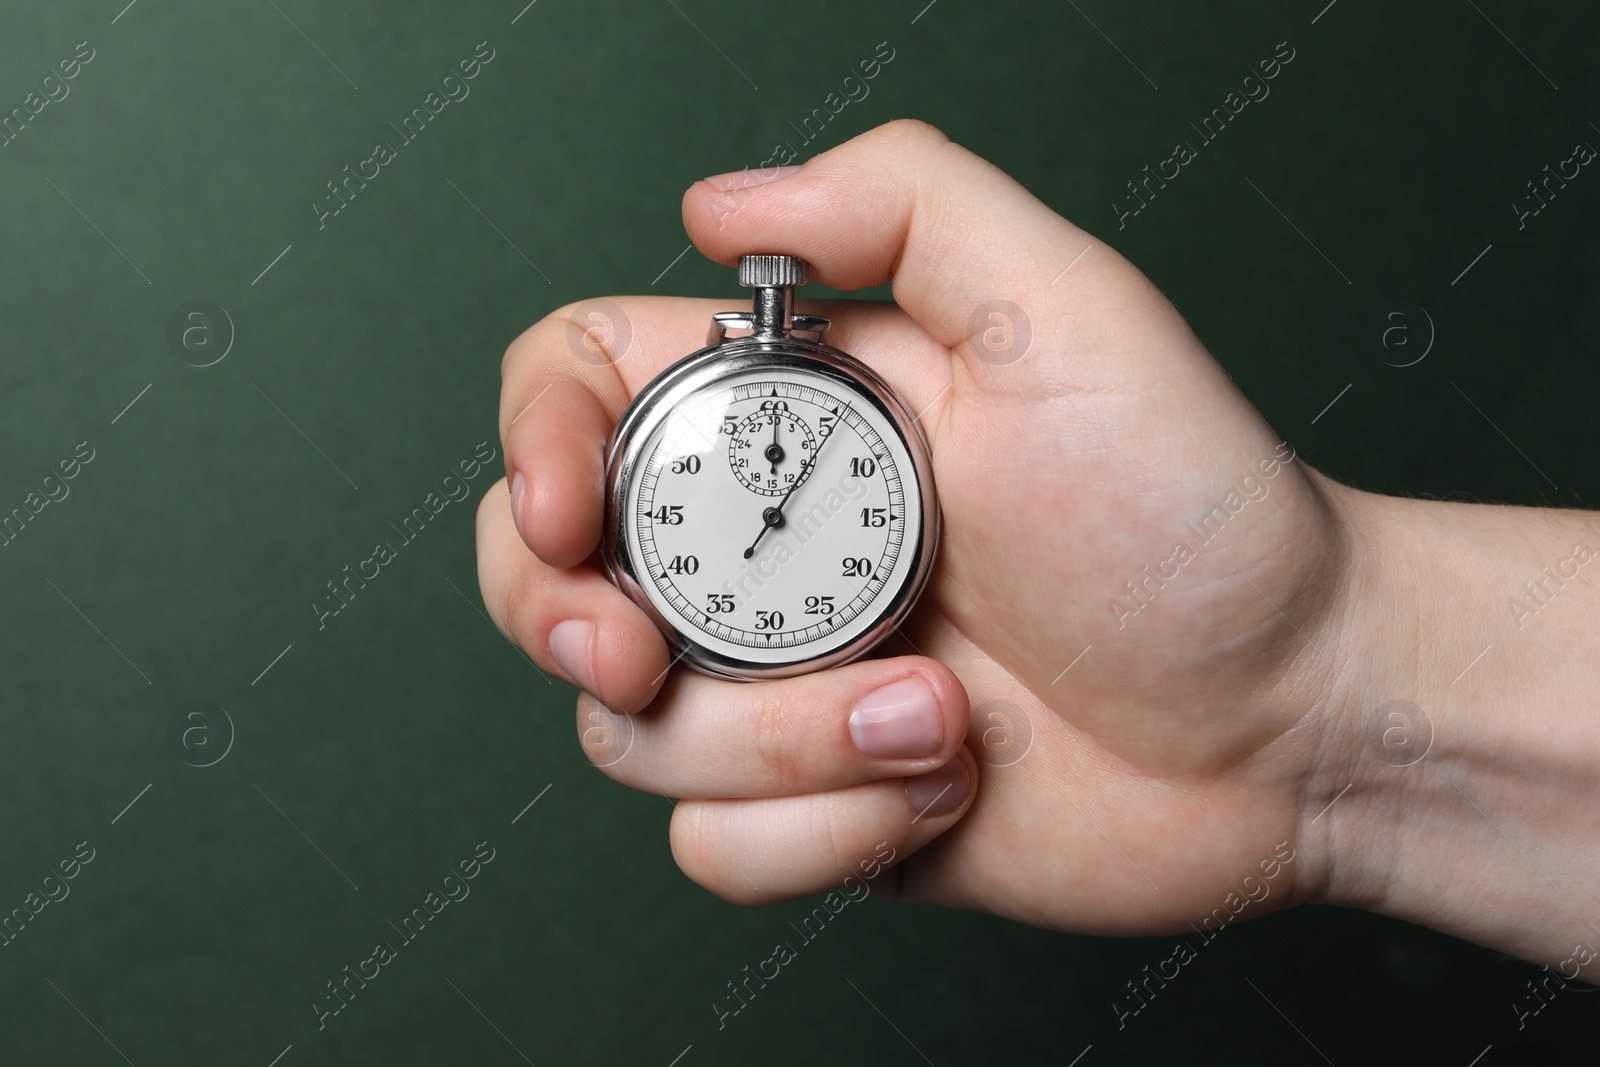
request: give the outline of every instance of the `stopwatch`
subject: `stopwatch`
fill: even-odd
[[[659,626],[677,660],[710,675],[745,680],[791,676],[842,664],[866,654],[904,622],[927,582],[939,545],[941,521],[928,446],[913,413],[873,371],[849,354],[823,343],[829,320],[793,311],[793,290],[808,280],[804,261],[784,255],[746,255],[738,261],[738,283],[753,290],[752,310],[715,313],[706,346],[669,366],[638,393],[617,423],[607,450],[604,559],[610,578]]]

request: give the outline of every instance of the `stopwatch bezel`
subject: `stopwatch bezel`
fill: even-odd
[[[942,520],[928,444],[914,415],[875,372],[851,355],[828,345],[792,336],[779,340],[738,338],[697,350],[665,369],[636,396],[621,416],[607,447],[605,535],[602,539],[602,557],[609,579],[649,616],[665,637],[674,662],[682,662],[703,673],[736,681],[792,677],[849,663],[869,653],[903,623],[922,594],[935,562],[942,531]],[[921,520],[914,550],[915,562],[894,591],[883,591],[868,610],[879,612],[877,622],[854,638],[823,655],[779,663],[761,663],[729,655],[702,644],[658,610],[641,583],[628,550],[626,495],[653,431],[680,401],[720,379],[753,370],[799,370],[831,379],[865,397],[897,430],[911,460],[921,498]]]

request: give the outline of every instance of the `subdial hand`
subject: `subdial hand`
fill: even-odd
[[[773,441],[763,452],[772,465],[772,475],[776,478],[778,463],[783,460],[785,453],[779,441],[779,417],[775,411],[772,417],[773,425]]]

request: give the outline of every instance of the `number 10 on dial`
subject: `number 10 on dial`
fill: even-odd
[[[608,454],[605,559],[611,579],[649,614],[667,637],[676,657],[705,673],[740,679],[790,676],[850,661],[869,651],[903,622],[926,582],[939,541],[940,517],[926,442],[908,409],[878,377],[854,358],[821,342],[828,320],[792,312],[792,288],[805,282],[805,264],[788,256],[745,256],[739,262],[740,283],[756,290],[753,311],[715,315],[708,346],[666,369],[639,393],[618,424]],[[750,333],[729,339],[732,328]]]

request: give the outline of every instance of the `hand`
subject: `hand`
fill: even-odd
[[[726,265],[752,250],[802,256],[820,281],[847,291],[892,281],[895,304],[839,302],[816,308],[834,320],[831,342],[869,363],[919,414],[931,446],[946,525],[940,559],[916,614],[878,658],[795,679],[739,685],[672,669],[661,635],[594,565],[602,517],[603,442],[631,395],[690,348],[721,301],[650,298],[618,300],[633,322],[633,346],[602,368],[575,358],[573,307],[532,327],[506,352],[500,422],[511,482],[491,489],[479,512],[480,582],[497,624],[540,663],[580,685],[579,734],[603,748],[591,716],[634,715],[631,747],[621,759],[589,752],[619,782],[679,799],[669,836],[677,863],[698,883],[738,903],[769,903],[831,888],[886,841],[901,861],[872,885],[878,893],[985,910],[1060,929],[1137,934],[1186,929],[1266,884],[1250,916],[1305,898],[1383,905],[1387,872],[1366,865],[1367,782],[1360,720],[1375,694],[1405,696],[1423,686],[1395,589],[1375,578],[1375,500],[1308,469],[1234,387],[1169,302],[1112,249],[1056,215],[1001,172],[920,123],[894,122],[755,187],[748,172],[697,182],[684,197],[685,227],[700,251]],[[1345,782],[1364,782],[1333,817],[1320,814]]]

